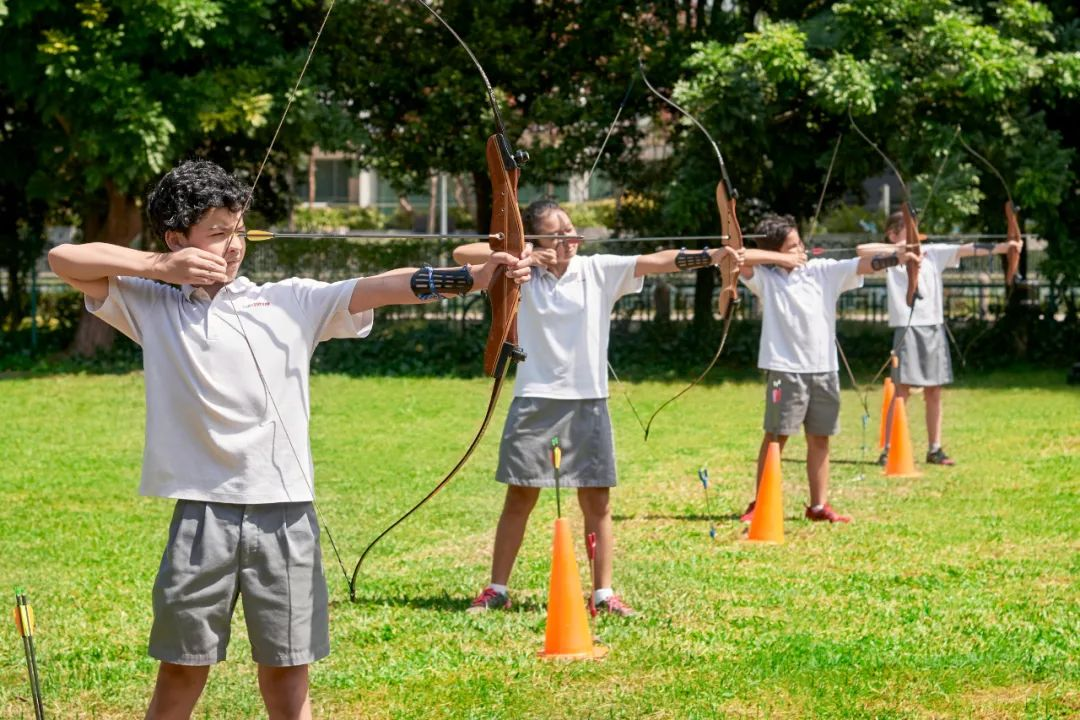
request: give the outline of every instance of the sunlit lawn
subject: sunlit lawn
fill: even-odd
[[[547,493],[538,506],[512,582],[515,609],[474,618],[461,611],[487,579],[491,540],[503,492],[491,479],[508,392],[479,451],[449,488],[378,546],[365,565],[358,603],[352,605],[324,535],[324,555],[331,592],[332,656],[313,668],[312,689],[317,716],[341,718],[1078,717],[1080,709],[1080,392],[1063,386],[1064,371],[968,375],[946,395],[946,449],[959,460],[955,469],[927,468],[919,479],[885,479],[876,466],[855,464],[875,457],[880,392],[871,396],[870,450],[861,452],[860,406],[851,390],[844,393],[843,434],[834,441],[832,502],[856,518],[849,527],[812,525],[800,519],[806,495],[802,440],[792,440],[783,465],[787,543],[778,547],[746,546],[736,516],[749,499],[763,407],[760,382],[718,383],[696,388],[660,416],[647,445],[617,388],[611,399],[622,480],[616,492],[616,588],[643,613],[636,621],[601,620],[596,632],[612,652],[602,663],[553,664],[540,660],[554,496]],[[151,618],[150,591],[168,526],[170,503],[136,496],[144,427],[142,375],[40,377],[0,381],[0,586],[11,604],[14,585],[25,585],[38,615],[38,656],[50,718],[140,717],[151,690],[156,665],[144,654]],[[319,375],[313,379],[313,442],[321,509],[350,566],[368,541],[436,483],[467,446],[487,400],[488,384],[480,380],[361,379]],[[196,716],[211,718],[263,717],[243,625],[237,617],[229,661],[215,669]],[[10,620],[0,635],[0,718],[32,717],[21,646]],[[636,406],[646,413],[679,388],[646,382],[628,387]],[[698,467],[708,464],[718,536],[710,541]],[[917,457],[926,452],[922,402],[917,398],[909,410]],[[581,521],[571,498],[565,500],[575,528]]]

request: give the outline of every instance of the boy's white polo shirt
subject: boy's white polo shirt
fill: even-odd
[[[758,360],[759,369],[798,373],[837,372],[839,367],[835,345],[836,304],[841,293],[861,287],[864,279],[858,273],[859,258],[842,260],[814,259],[790,272],[768,266],[756,266],[750,279],[740,275],[741,281],[760,299],[762,307],[762,324]]]
[[[146,402],[146,436],[140,493],[144,495],[227,503],[253,504],[312,501],[313,468],[309,440],[309,362],[316,346],[324,339],[366,337],[373,323],[373,311],[352,315],[348,310],[355,279],[331,284],[297,278],[261,285],[239,277],[211,299],[204,289],[189,286],[175,287],[140,278],[111,277],[106,301],[86,300],[87,309],[143,347]]]
[[[886,282],[888,301],[889,327],[908,327],[910,317],[910,326],[936,326],[944,323],[943,300],[943,271],[948,268],[955,268],[960,266],[959,252],[961,245],[922,244],[922,260],[919,271],[918,290],[921,298],[916,300],[913,309],[907,305],[907,287],[908,277],[905,265],[889,268],[886,273]]]

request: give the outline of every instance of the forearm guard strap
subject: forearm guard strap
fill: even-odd
[[[872,258],[870,258],[870,268],[873,268],[875,271],[880,270],[884,270],[887,268],[894,268],[900,264],[900,258],[893,255],[876,255]]]
[[[675,267],[681,270],[694,270],[713,265],[712,260],[707,247],[700,252],[696,253],[687,253],[685,248],[681,248],[675,259]]]
[[[458,268],[433,268],[429,265],[425,265],[411,276],[410,288],[418,299],[425,301],[437,299],[445,299],[446,294],[455,295],[462,295],[467,293],[472,289],[474,282],[468,265]]]
[[[895,255],[876,255],[871,260],[871,266],[874,271],[879,271],[888,268],[897,266],[901,260]]]
[[[974,245],[975,253],[976,255],[984,253],[988,255],[993,253],[995,246],[993,243],[977,242],[972,245]]]

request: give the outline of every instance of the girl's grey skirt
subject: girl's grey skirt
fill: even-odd
[[[614,487],[616,483],[615,448],[611,423],[606,399],[569,400],[528,397],[515,397],[512,402],[502,435],[496,479],[500,482],[517,486],[548,488],[556,486],[552,458],[552,438],[557,437],[562,451],[559,487]]]
[[[927,387],[942,386],[953,382],[953,375],[949,345],[945,327],[941,325],[933,326],[912,326],[904,333],[905,328],[899,327],[895,329],[893,343],[901,341],[901,345],[897,349],[898,367],[892,370],[893,381],[912,386]]]

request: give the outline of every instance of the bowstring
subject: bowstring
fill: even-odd
[[[227,284],[223,288],[233,313],[237,320],[240,331],[254,363],[262,386],[280,424],[303,479],[312,499],[312,505],[318,521],[326,533],[337,562],[348,585],[349,576],[330,528],[316,500],[313,482],[300,458],[293,440],[255,352],[242,318],[237,309],[235,295]],[[234,237],[236,237],[253,200],[254,192],[268,162],[287,116],[297,97],[300,86],[312,59],[313,55],[337,0],[331,0],[322,20],[279,120],[233,229],[228,238],[222,256],[227,255]],[[288,488],[284,487],[288,496]]]

